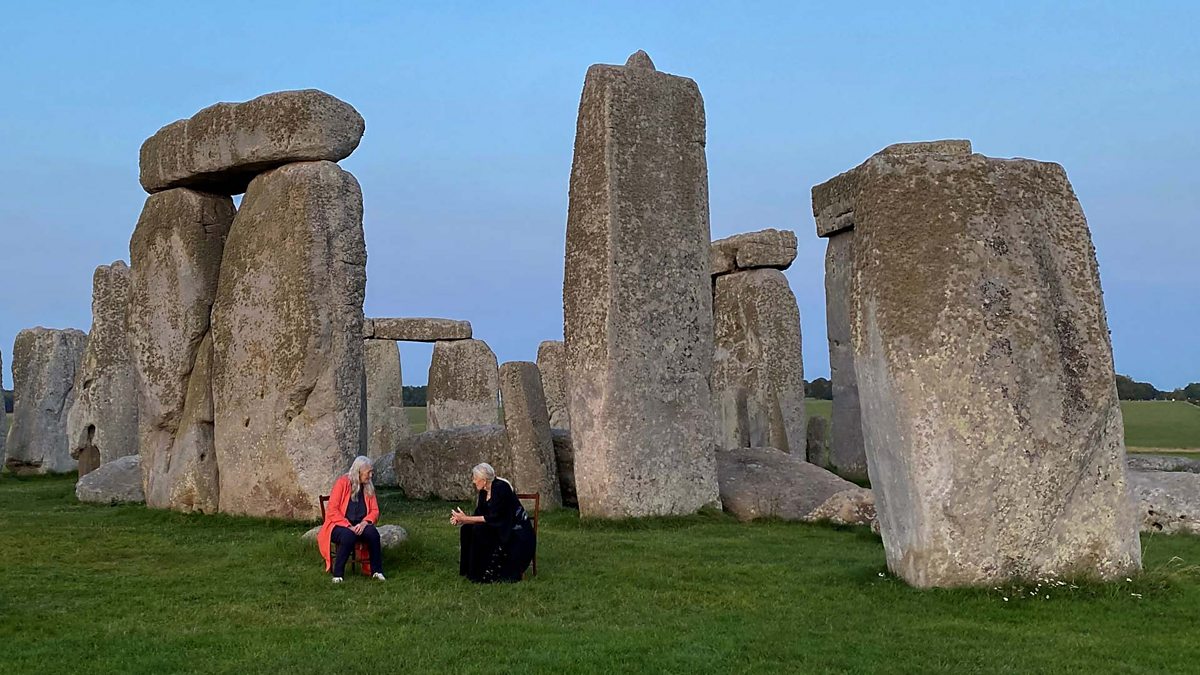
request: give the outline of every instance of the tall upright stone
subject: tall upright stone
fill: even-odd
[[[93,274],[92,326],[75,387],[76,399],[68,415],[68,440],[72,457],[77,460],[80,478],[101,465],[122,457],[138,454],[137,397],[137,376],[130,353],[127,315],[130,297],[130,269],[122,260],[108,265],[99,266]]]
[[[859,479],[868,478],[866,453],[863,441],[861,413],[853,351],[850,339],[851,315],[850,307],[854,242],[853,228],[828,234],[825,274],[827,333],[833,395],[831,420],[833,431],[830,449],[830,461],[834,469],[843,476]]]
[[[580,102],[570,187],[564,286],[564,319],[570,416],[579,504],[582,516],[616,518],[690,513],[719,500],[714,450],[716,443],[709,379],[712,373],[713,334],[710,268],[710,237],[703,101],[695,81],[658,72],[647,55],[639,50],[622,66],[594,65],[588,70]]]
[[[3,384],[3,353],[0,349],[0,469],[5,465],[6,457],[6,444],[8,429],[7,411],[3,395],[4,391]]]
[[[499,421],[498,393],[499,389],[497,358],[486,342],[474,339],[435,342],[428,376],[427,397],[427,425],[430,430],[482,425],[496,425]]]
[[[989,584],[1009,579],[1084,574],[1113,579],[1140,568],[1140,547],[1125,474],[1122,420],[1116,393],[1112,356],[1095,255],[1085,217],[1061,166],[1037,161],[994,159],[971,153],[969,141],[890,146],[856,168],[814,189],[814,201],[828,204],[854,227],[850,332],[862,411],[864,440],[889,568],[919,587]]]
[[[543,341],[538,348],[536,364],[540,372],[551,428],[570,430],[570,420],[567,403],[566,362],[565,344],[561,341]]]
[[[715,352],[712,383],[715,410],[719,420],[721,448],[768,447],[805,456],[807,415],[805,411],[800,319],[798,305],[785,276],[777,269],[761,268],[717,276],[714,282]]]
[[[78,463],[71,457],[66,431],[68,413],[76,397],[75,382],[87,341],[87,334],[75,329],[50,329],[39,327],[20,331],[13,342],[12,371],[14,390],[14,415],[5,446],[7,467],[15,474],[40,474],[67,473],[75,470]]]
[[[540,373],[536,364],[529,362],[507,362],[500,367],[499,374],[504,413],[504,422],[511,446],[512,473],[509,477],[521,493],[535,492],[540,493],[542,508],[555,509],[562,505],[561,493],[550,422]]]
[[[363,313],[366,253],[362,224],[362,194],[355,178],[330,161],[290,163],[257,176],[250,184],[230,231],[222,260],[217,295],[212,311],[215,442],[219,471],[220,512],[282,518],[313,518],[319,514],[318,499],[366,444],[363,423]]]
[[[218,467],[214,446],[211,359],[210,313],[215,299],[223,249],[236,210],[230,198],[179,188],[148,196],[130,242],[129,348],[137,379],[138,405],[138,449],[147,507],[213,514],[218,508]]]
[[[401,362],[398,346],[395,341],[369,339],[364,341],[364,370],[366,397],[365,401],[367,422],[367,455],[375,461],[395,451],[397,442],[411,433],[403,402],[403,392]]]

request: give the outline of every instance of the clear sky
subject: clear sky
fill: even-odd
[[[578,101],[586,68],[596,62],[621,64],[636,48],[648,51],[660,70],[695,78],[706,101],[713,238],[768,227],[795,229],[800,253],[788,275],[802,312],[806,376],[828,376],[823,293],[823,241],[815,237],[809,189],[893,142],[969,137],[978,153],[1052,160],[1064,164],[1089,218],[1099,258],[1118,370],[1167,390],[1200,379],[1200,290],[1194,273],[1200,256],[1200,39],[1200,2],[957,3],[385,2],[22,3],[0,2],[0,338],[5,386],[11,387],[11,346],[19,329],[36,325],[89,329],[91,276],[95,266],[128,257],[128,241],[145,197],[137,181],[138,147],[156,129],[218,101],[242,101],[273,90],[317,87],[352,103],[366,119],[366,133],[357,152],[342,163],[363,184],[368,252],[367,314],[466,318],[502,360],[533,360],[540,340],[561,338],[561,286],[569,173]],[[424,384],[430,347],[401,345],[407,382]]]

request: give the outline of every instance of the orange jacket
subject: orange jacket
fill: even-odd
[[[325,561],[325,568],[328,572],[331,567],[331,534],[335,526],[351,527],[345,515],[350,498],[351,484],[348,476],[342,475],[335,482],[332,488],[329,501],[326,507],[324,521],[317,538],[320,551]],[[368,511],[363,522],[378,523],[379,512],[377,500],[374,495],[366,494],[364,500]]]

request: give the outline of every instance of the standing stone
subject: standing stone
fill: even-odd
[[[864,440],[889,569],[917,587],[989,584],[1017,578],[1086,574],[1106,578],[1122,577],[1140,568],[1140,547],[1125,472],[1122,420],[1116,393],[1111,349],[1095,255],[1085,217],[1061,166],[1029,160],[999,160],[971,153],[968,141],[890,146],[857,168],[814,189],[814,203],[841,204],[835,211],[855,228],[850,333],[862,410]]]
[[[558,477],[563,506],[577,507],[578,503],[574,467],[574,451],[569,430],[552,428],[551,431]]]
[[[365,340],[364,345],[364,375],[366,380],[367,456],[376,461],[394,451],[398,441],[411,434],[403,402],[403,392],[400,354],[396,342],[388,340]]]
[[[137,376],[130,353],[127,315],[130,297],[130,269],[122,260],[98,267],[93,275],[92,326],[75,387],[76,399],[68,415],[68,438],[71,456],[77,460],[80,478],[101,465],[122,457],[138,454],[138,423]]]
[[[2,351],[0,351],[0,469],[4,468],[6,457],[6,452],[5,450],[8,431],[7,409],[4,401],[3,374],[3,358]]]
[[[834,432],[830,452],[831,467],[840,474],[849,478],[862,479],[868,478],[866,452],[863,443],[861,414],[853,350],[850,340],[851,314],[849,304],[851,298],[852,268],[854,256],[854,234],[852,229],[839,232],[828,237],[825,274],[827,331],[833,395],[831,421]]]
[[[489,346],[481,340],[470,339],[435,342],[428,377],[427,400],[427,429],[432,430],[481,425],[496,425],[499,421],[498,395],[499,387],[497,358]]]
[[[830,469],[832,465],[831,452],[831,441],[830,422],[827,418],[817,415],[809,416],[807,427],[806,451],[807,461],[823,468]]]
[[[77,462],[71,457],[66,431],[67,416],[76,396],[75,382],[87,341],[87,334],[75,329],[50,329],[39,327],[20,331],[15,339],[12,361],[12,372],[14,388],[14,413],[6,444],[6,466],[15,474],[37,474],[66,473],[76,470]]]
[[[561,507],[562,501],[550,423],[540,373],[536,364],[529,362],[508,362],[501,366],[499,372],[501,397],[503,402],[504,422],[511,446],[512,473],[510,477],[518,492],[525,493],[540,492],[542,508],[549,510]]]
[[[566,364],[565,344],[561,341],[543,341],[539,346],[537,354],[537,366],[541,375],[541,379],[552,428],[570,430],[570,420],[567,404]]]
[[[144,142],[140,151],[140,182],[145,190],[151,193],[174,187],[188,187],[220,194],[242,193],[255,175],[286,163],[317,160],[337,161],[350,155],[358,145],[365,128],[364,120],[352,106],[319,90],[308,89],[270,93],[242,103],[218,103],[201,110],[192,117],[165,126]]]
[[[147,507],[213,514],[218,506],[218,467],[214,448],[210,321],[225,241],[236,211],[231,199],[180,188],[157,193],[147,198],[130,243],[131,276],[129,314],[129,347],[137,378],[138,404],[138,449]]]
[[[657,72],[645,52],[636,52],[624,66],[594,65],[588,70],[580,102],[571,179],[565,256],[564,309],[569,407],[579,502],[582,516],[613,518],[691,513],[719,500],[714,450],[716,443],[709,379],[712,373],[713,337],[709,224],[704,111],[699,89],[693,80]]]
[[[806,422],[799,308],[786,278],[778,269],[756,269],[719,276],[715,280],[714,304],[715,346],[712,383],[714,406],[720,422],[722,448],[768,447],[805,456]]]
[[[220,512],[297,519],[319,516],[318,500],[366,444],[363,423],[363,313],[366,254],[362,222],[362,195],[356,179],[332,162],[289,163],[252,180],[229,234],[222,261],[218,290],[212,313],[215,438],[220,480]]]

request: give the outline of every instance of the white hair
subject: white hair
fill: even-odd
[[[481,479],[490,483],[496,479],[496,473],[493,467],[487,463],[481,463],[472,468],[472,477]]]
[[[373,462],[370,458],[360,455],[354,459],[348,472],[347,475],[351,483],[351,498],[356,498],[360,490],[364,490],[366,495],[371,496],[375,496],[375,489],[372,480],[368,480],[365,484],[362,484],[360,479],[361,471],[369,467],[373,467]]]

